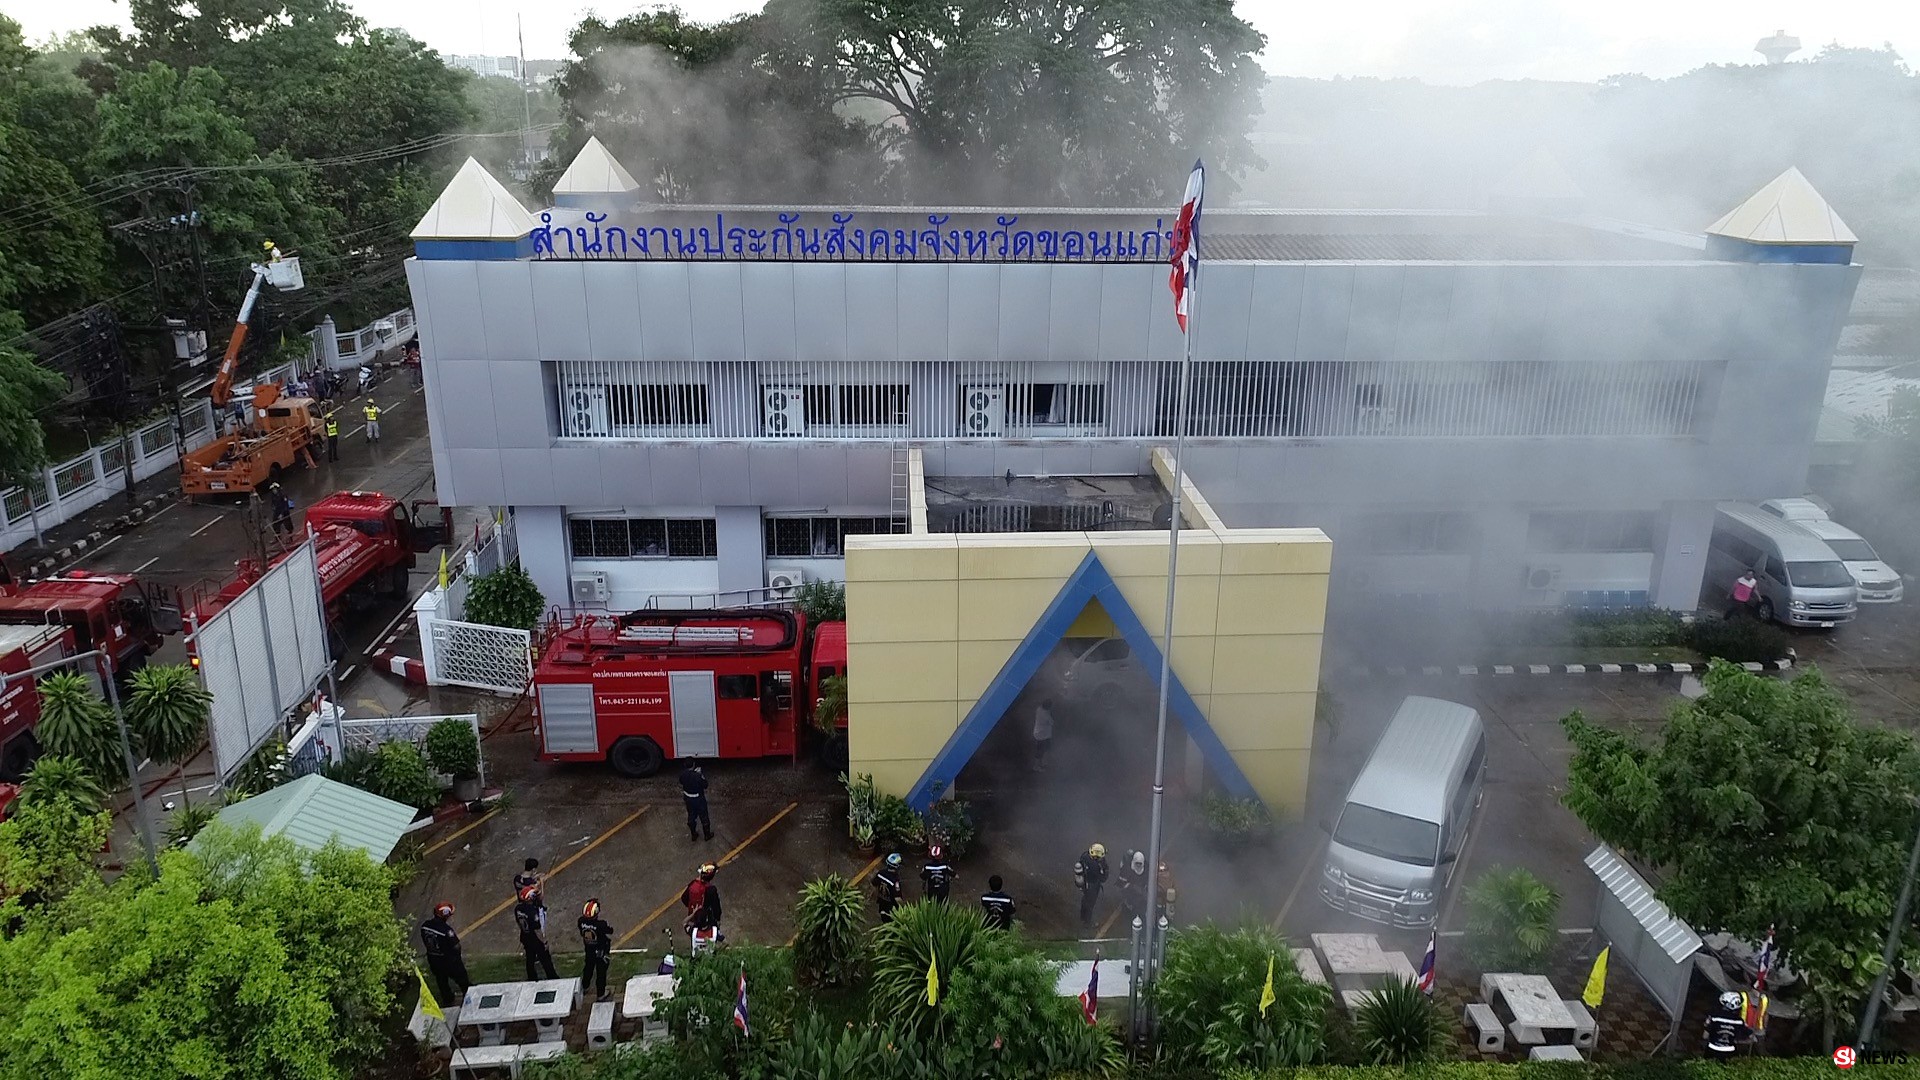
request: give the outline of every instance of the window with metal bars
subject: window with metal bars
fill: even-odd
[[[716,520],[709,518],[624,518],[575,517],[568,520],[571,554],[577,558],[713,558],[717,556]]]
[[[768,558],[840,557],[843,553],[845,536],[883,534],[891,531],[891,517],[770,517],[765,519],[765,551]]]
[[[1529,516],[1528,549],[1536,553],[1638,553],[1654,551],[1656,513],[1640,511],[1578,511],[1574,512],[1535,512]]]

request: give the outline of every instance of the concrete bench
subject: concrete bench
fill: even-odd
[[[1540,1061],[1561,1061],[1584,1062],[1585,1058],[1575,1047],[1566,1045],[1544,1045],[1533,1047],[1529,1053],[1529,1060]]]
[[[587,1030],[586,1048],[591,1051],[604,1049],[612,1045],[612,1036],[615,1008],[615,1003],[609,1000],[593,1003]]]
[[[542,1042],[533,1044],[525,1044],[520,1047],[522,1052],[513,1069],[513,1075],[517,1078],[520,1074],[520,1065],[529,1062],[549,1061],[565,1055],[569,1051],[564,1042]]]
[[[1505,1029],[1491,1006],[1483,1003],[1470,1003],[1464,1008],[1464,1023],[1474,1030],[1477,1049],[1484,1054],[1498,1054],[1505,1051]]]
[[[1573,1045],[1577,1048],[1590,1050],[1595,1046],[1597,1035],[1597,1024],[1582,1002],[1577,1000],[1563,1000],[1563,1004],[1572,1015],[1575,1021]]]
[[[452,1055],[449,1072],[450,1076],[457,1079],[463,1075],[476,1076],[485,1071],[503,1072],[516,1077],[523,1047],[517,1044],[495,1045],[457,1048]]]
[[[1291,952],[1297,969],[1304,980],[1311,984],[1327,986],[1329,982],[1313,950],[1309,948],[1293,948]]]

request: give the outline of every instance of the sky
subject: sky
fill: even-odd
[[[1920,4],[1896,0],[1609,0],[1239,0],[1237,7],[1270,41],[1261,60],[1271,75],[1415,77],[1438,83],[1469,84],[1490,79],[1534,78],[1588,82],[1625,71],[1665,78],[1705,64],[1758,62],[1752,45],[1781,28],[1802,39],[1804,59],[1829,42],[1868,47],[1889,43],[1911,62],[1920,62]],[[537,5],[521,0],[352,0],[352,6],[376,26],[398,26],[445,54],[515,53],[515,15],[525,14],[526,50],[529,58],[563,58],[567,31],[589,10],[609,19],[652,4],[551,0]],[[30,41],[100,23],[125,23],[125,4],[107,0],[5,0],[7,14],[23,23]],[[719,19],[754,6],[749,0],[681,0],[678,6],[695,19]]]

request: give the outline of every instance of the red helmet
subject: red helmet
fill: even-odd
[[[453,904],[448,901],[442,901],[433,908],[435,916],[443,919],[451,917],[454,913],[455,909]]]
[[[597,917],[600,905],[598,900],[596,898],[587,900],[582,909],[582,917],[589,919]]]
[[[520,889],[519,898],[522,902],[529,902],[539,898],[540,891],[537,885],[530,884]]]

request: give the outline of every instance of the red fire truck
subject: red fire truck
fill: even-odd
[[[797,755],[803,727],[819,697],[821,680],[846,671],[845,624],[827,621],[810,628],[800,612],[777,606],[676,612],[646,610],[615,617],[582,617],[546,628],[547,644],[534,674],[535,740],[541,761],[606,761],[618,774],[635,777],[651,775],[669,758],[749,758]]]
[[[0,671],[8,676],[0,695],[0,785],[20,783],[39,754],[40,748],[35,731],[40,715],[40,705],[34,677],[14,677],[17,673],[75,654],[74,635],[70,628],[58,625],[0,626]],[[0,819],[5,817],[4,801],[0,799]]]
[[[140,667],[162,645],[163,635],[178,630],[178,608],[154,602],[135,575],[73,571],[19,585],[0,563],[0,626],[64,626],[71,631],[73,652],[98,649],[106,653],[114,676],[124,677]]]
[[[443,509],[439,522],[422,522],[400,502],[378,491],[335,492],[314,503],[304,514],[305,527],[315,535],[317,568],[329,626],[333,626],[344,612],[382,596],[403,596],[418,553],[447,542],[451,513]],[[191,605],[196,621],[203,622],[223,609],[264,576],[265,570],[287,558],[284,552],[265,568],[254,559],[240,560],[235,576],[216,593]],[[193,647],[190,634],[187,643],[190,653]]]

